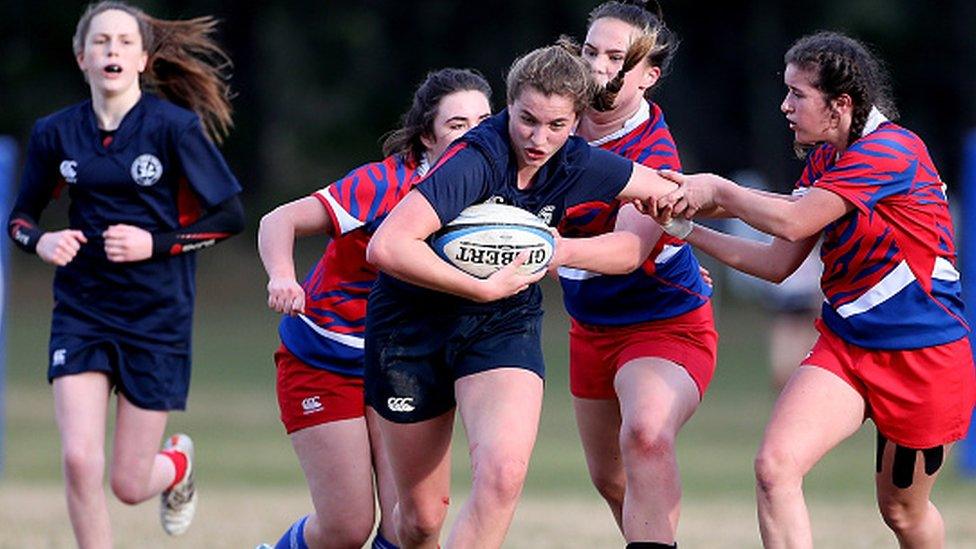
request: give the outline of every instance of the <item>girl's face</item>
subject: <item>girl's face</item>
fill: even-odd
[[[432,164],[436,162],[451,143],[472,128],[491,115],[489,100],[482,92],[475,90],[461,90],[442,97],[439,102],[431,133],[422,135],[421,140],[427,150],[428,161]]]
[[[830,102],[826,101],[824,94],[813,86],[816,76],[812,71],[802,69],[793,64],[787,64],[784,74],[784,82],[787,88],[786,96],[780,106],[781,111],[786,115],[790,129],[794,131],[796,143],[811,144],[828,142],[843,149],[846,144],[846,133],[850,126],[850,110],[844,108],[845,97]]]
[[[139,85],[139,74],[145,70],[148,57],[143,45],[138,23],[132,15],[120,10],[105,10],[92,18],[83,46],[83,50],[77,57],[78,66],[85,74],[92,89],[106,95],[117,95],[126,92]]]
[[[628,49],[640,31],[630,24],[615,18],[605,17],[593,22],[588,31],[582,50],[582,56],[589,66],[596,81],[601,85],[606,85],[622,68]],[[660,68],[650,66],[645,58],[624,76],[624,84],[617,97],[615,106],[631,104],[642,97],[645,91],[654,85],[660,77]]]
[[[543,165],[566,143],[577,123],[577,117],[572,99],[561,95],[547,96],[531,86],[525,86],[509,107],[509,134],[519,168],[533,167],[537,168]]]

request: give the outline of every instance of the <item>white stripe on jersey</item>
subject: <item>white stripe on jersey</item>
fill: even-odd
[[[316,192],[316,194],[325,199],[332,209],[340,226],[336,228],[339,229],[338,234],[344,234],[356,229],[364,225],[362,221],[349,214],[346,210],[331,194],[327,188]]]
[[[960,278],[960,274],[952,264],[951,262],[941,257],[937,257],[934,266],[931,278],[951,282],[958,281]]]
[[[587,270],[561,266],[557,268],[557,270],[559,277],[571,280],[575,280],[579,281],[586,280],[600,276],[603,276],[599,273],[595,273]]]
[[[319,335],[323,337],[360,350],[364,349],[364,338],[346,334],[341,334],[326,330],[318,325],[302,313],[297,316],[308,326]]]
[[[684,245],[674,246],[676,245],[665,245],[662,250],[657,256],[654,261],[656,265],[661,265],[666,263],[669,261],[681,251]]]
[[[855,300],[835,309],[842,318],[847,318],[867,311],[889,299],[916,280],[906,261],[903,260],[887,275],[873,287]]]
[[[648,101],[642,100],[639,109],[632,117],[627,120],[622,128],[603,137],[589,142],[590,146],[599,147],[606,143],[620,138],[632,132],[637,127],[647,121],[650,117],[650,107]]]

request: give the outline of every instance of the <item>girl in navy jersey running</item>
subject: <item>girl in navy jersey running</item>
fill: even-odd
[[[223,72],[227,58],[211,37],[216,22],[208,17],[184,21],[162,21],[120,2],[91,4],[78,23],[73,42],[75,58],[91,90],[91,99],[38,120],[32,132],[20,191],[9,221],[9,234],[21,248],[56,266],[48,377],[53,386],[56,419],[59,428],[69,516],[79,547],[111,547],[112,537],[103,484],[105,430],[110,392],[119,393],[109,472],[112,491],[123,503],[136,504],[161,493],[161,518],[165,532],[176,535],[187,530],[197,502],[192,477],[193,445],[187,435],[173,435],[159,452],[169,410],[184,410],[189,384],[195,261],[194,252],[242,230],[240,186],[206,132],[218,139],[231,125],[228,89]],[[68,229],[44,231],[36,224],[44,207],[66,187],[70,200]],[[142,90],[146,85],[188,108],[181,107]]]
[[[460,69],[444,69],[430,73],[414,94],[411,109],[404,115],[402,128],[391,134],[384,144],[385,160],[358,167],[341,179],[307,197],[280,206],[262,219],[258,240],[262,260],[269,276],[268,305],[284,315],[279,328],[282,343],[276,354],[278,399],[281,417],[306,476],[316,512],[296,522],[275,546],[279,548],[306,547],[319,548],[362,547],[374,526],[374,473],[381,517],[372,549],[390,549],[396,539],[392,518],[396,495],[382,442],[375,429],[376,413],[363,403],[363,337],[367,297],[378,272],[366,262],[365,251],[372,233],[399,200],[422,178],[452,141],[490,115],[490,86],[479,73]],[[293,254],[295,237],[325,234],[332,237],[320,260],[301,285],[296,281]]]
[[[610,234],[630,241],[637,251],[616,254],[637,259],[619,275],[603,275],[585,269],[559,268],[566,307],[571,316],[570,345],[570,382],[577,422],[592,482],[607,502],[627,542],[645,547],[673,547],[680,510],[681,484],[675,453],[677,433],[698,407],[715,370],[717,339],[710,301],[711,287],[704,282],[690,245],[663,232],[659,224],[627,203],[587,203],[569,210],[559,229],[567,238]],[[599,147],[649,167],[681,170],[677,149],[659,106],[645,98],[667,70],[678,40],[663,22],[659,7],[653,14],[640,2],[606,2],[590,12],[587,35],[580,52],[604,90],[581,118],[576,134]]]
[[[427,176],[393,210],[370,241],[366,257],[382,271],[368,299],[366,337],[366,401],[382,416],[378,423],[391,464],[398,495],[397,534],[402,547],[436,547],[450,496],[450,448],[455,406],[461,415],[469,440],[473,486],[446,543],[446,547],[499,547],[503,542],[521,492],[537,430],[542,398],[544,369],[541,345],[541,292],[535,283],[545,272],[525,276],[517,272],[523,256],[485,280],[472,277],[439,258],[425,240],[469,205],[488,202],[514,205],[532,212],[555,228],[568,208],[587,202],[660,196],[674,187],[653,171],[615,154],[592,147],[570,133],[591,101],[596,87],[585,63],[562,46],[537,49],[515,62],[507,77],[507,110],[483,122],[452,144]]]
[[[821,256],[825,268],[820,282],[826,298],[817,327],[820,337],[787,383],[774,408],[755,462],[759,523],[765,547],[812,547],[813,538],[802,490],[806,473],[830,450],[857,431],[868,417],[878,428],[875,482],[879,510],[902,547],[943,547],[946,538],[942,517],[929,497],[951,445],[966,435],[976,399],[976,377],[963,305],[953,230],[944,184],[921,138],[893,121],[896,114],[882,65],[861,42],[838,33],[825,32],[801,38],[786,52],[784,78],[787,91],[781,106],[799,149],[806,149],[806,164],[792,197],[758,193],[712,174],[666,174],[683,185],[659,202],[661,221],[719,207],[777,238],[767,245],[688,224],[680,229],[691,243],[729,265],[764,279],[781,280],[797,268],[822,235]]]

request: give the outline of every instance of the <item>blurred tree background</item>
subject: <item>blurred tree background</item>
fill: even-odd
[[[158,18],[185,18],[211,14],[221,19],[220,38],[236,63],[233,80],[236,128],[224,146],[225,156],[243,183],[251,225],[271,206],[318,188],[359,164],[379,158],[379,138],[397,125],[415,87],[429,69],[447,66],[474,67],[483,72],[495,88],[494,107],[504,107],[503,77],[513,58],[535,47],[553,42],[562,32],[583,39],[587,14],[596,0],[522,1],[365,0],[358,2],[267,1],[263,3],[169,0],[136,3]],[[924,138],[950,189],[959,181],[962,134],[976,124],[976,4],[967,0],[878,0],[683,2],[663,0],[666,20],[683,41],[671,73],[661,84],[654,98],[663,106],[688,171],[707,170],[725,174],[748,168],[757,170],[781,189],[789,189],[801,169],[790,150],[791,135],[777,107],[783,96],[782,56],[795,38],[824,28],[848,32],[874,46],[889,66],[903,123]],[[84,4],[49,0],[4,0],[0,13],[0,134],[11,134],[24,146],[33,119],[88,97],[87,89],[74,63],[69,41]]]

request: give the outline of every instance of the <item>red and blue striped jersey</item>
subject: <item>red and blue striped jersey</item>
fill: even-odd
[[[964,318],[953,228],[945,193],[945,187],[922,140],[910,131],[890,122],[885,122],[840,153],[830,145],[825,144],[812,151],[797,186],[821,188],[836,193],[854,206],[855,210],[825,227],[821,256],[825,266],[821,283],[826,299],[822,312],[824,323],[846,341],[866,348],[889,349],[912,349],[948,343],[966,336],[969,330]]]
[[[365,322],[367,299],[378,271],[366,261],[365,253],[370,238],[383,219],[413,186],[426,169],[426,164],[418,166],[399,155],[393,155],[380,162],[367,164],[353,170],[343,178],[311,195],[319,200],[329,215],[332,229],[331,238],[322,256],[302,284],[306,297],[304,314],[295,317],[284,316],[279,327],[280,339],[290,351],[308,365],[347,375],[362,376]]]
[[[626,325],[678,316],[702,306],[711,294],[711,289],[701,278],[699,264],[690,247],[682,240],[662,234],[646,261],[637,270],[625,275],[603,275],[579,269],[559,268],[566,309],[575,320],[588,324],[607,326]],[[619,131],[590,143],[651,168],[680,170],[681,166],[676,147],[661,110],[656,104],[645,102],[640,110]],[[560,226],[560,232],[567,237],[587,237],[613,232],[620,205],[619,201],[580,204],[569,211]]]

